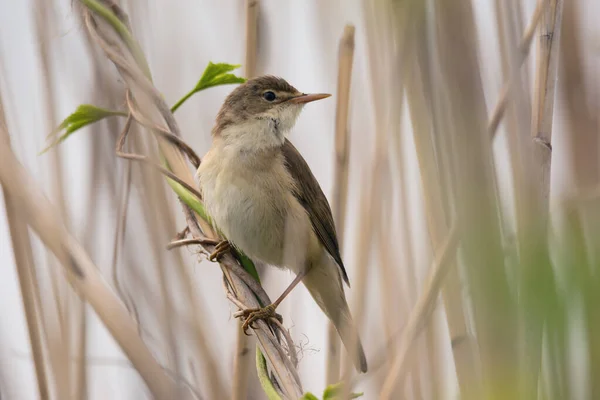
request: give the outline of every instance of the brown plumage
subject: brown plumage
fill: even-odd
[[[312,172],[304,159],[298,151],[287,138],[284,144],[282,150],[288,170],[297,184],[294,194],[309,216],[314,231],[318,237],[321,243],[337,264],[340,269],[343,278],[346,284],[350,287],[349,279],[342,260],[339,248],[336,231],[332,214],[328,201]]]

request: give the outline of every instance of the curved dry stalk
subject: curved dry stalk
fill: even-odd
[[[86,24],[91,35],[102,48],[110,60],[114,63],[135,99],[136,107],[141,110],[145,121],[150,121],[157,126],[167,126],[169,134],[180,136],[179,128],[170,110],[158,90],[153,86],[148,77],[137,63],[145,64],[144,60],[139,60],[140,54],[134,54],[104,19],[94,17],[88,10],[83,9]],[[260,347],[286,398],[298,398],[303,394],[298,373],[268,326],[264,321],[258,321],[254,328]],[[255,308],[260,306],[253,292],[242,278],[243,274],[238,275],[230,272],[242,268],[233,256],[225,255],[220,262],[222,268],[228,279],[235,294],[241,302],[249,308]],[[174,175],[191,186],[196,184],[180,149],[158,134],[157,139],[161,151]],[[208,224],[197,217],[188,207],[184,205],[184,211],[192,237],[206,237],[216,239],[216,235]],[[84,4],[90,2],[82,0]]]

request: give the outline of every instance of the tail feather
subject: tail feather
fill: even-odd
[[[342,341],[348,352],[353,358],[354,365],[359,372],[366,373],[368,369],[366,357],[358,332],[354,324],[347,306],[346,304],[346,309],[339,313],[339,318],[335,319],[331,318],[334,325],[340,336]]]
[[[325,263],[325,265],[318,265],[313,267],[303,280],[303,282],[319,306],[335,326],[348,353],[352,356],[354,365],[359,372],[367,372],[368,367],[364,350],[356,327],[354,323],[346,300],[342,283],[337,266],[332,263]]]

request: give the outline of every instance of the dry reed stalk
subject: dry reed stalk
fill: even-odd
[[[18,200],[3,188],[2,192],[4,196],[6,216],[19,279],[19,283],[31,348],[38,389],[39,399],[46,400],[50,398],[50,392],[44,353],[44,345],[41,332],[43,328],[39,315],[42,311],[37,307],[36,296],[40,298],[39,287],[33,282],[37,280],[32,249],[27,226],[18,216],[15,202]],[[10,139],[6,124],[2,99],[0,95],[0,139],[3,143],[2,146],[10,146]]]
[[[411,95],[409,88],[412,78],[410,74],[412,69],[411,62],[427,49],[426,34],[427,28],[426,10],[427,4],[423,2],[409,2],[404,4],[394,4],[396,15],[396,24],[401,27],[406,26],[405,32],[399,31],[396,36],[400,49],[397,54],[396,67],[389,79],[393,82],[399,72],[405,87],[407,97]],[[430,391],[424,396],[441,397],[440,384],[443,378],[439,360],[443,357],[439,354],[440,350],[438,336],[440,336],[438,319],[426,325],[424,339],[419,347],[419,338],[415,343],[415,347],[425,354],[426,359],[416,355],[410,359],[416,361],[411,371],[413,383],[413,396],[417,398],[423,397],[420,392],[419,374],[424,373],[427,383],[426,388]],[[415,265],[413,257],[406,251],[406,269],[408,274],[409,288],[410,296],[416,304],[419,295],[416,289],[419,286],[416,279]],[[415,143],[415,150],[419,150],[417,141],[422,139],[422,135],[427,136],[429,132],[425,130],[421,131],[424,126],[420,121],[415,121],[411,106],[409,103],[409,111],[412,122],[413,139]],[[403,220],[409,222],[408,198],[406,194],[408,177],[400,177],[400,184],[402,188]],[[412,235],[406,222],[403,226],[404,237],[411,239]],[[403,158],[401,145],[399,142],[395,147],[399,156]],[[402,110],[401,102],[396,102],[395,110]],[[406,239],[408,248],[412,247],[412,240]],[[397,383],[401,388],[404,382],[401,378]],[[394,125],[401,126],[401,122],[399,119]],[[419,363],[423,363],[426,368],[419,367]],[[431,248],[433,250],[437,248],[435,243]],[[425,207],[425,214],[427,219],[427,211]],[[414,303],[410,303],[411,309]]]
[[[422,196],[424,203],[428,229],[432,248],[439,248],[449,231],[448,222],[450,205],[443,200],[449,198],[448,193],[444,193],[444,188],[441,184],[441,179],[436,170],[435,149],[430,132],[429,115],[426,96],[429,92],[425,87],[421,70],[427,70],[423,64],[424,57],[420,57],[418,64],[413,66],[412,75],[406,80],[407,93],[413,128],[413,134],[421,178]],[[478,385],[475,357],[475,350],[470,340],[464,340],[471,336],[468,330],[461,292],[462,290],[456,261],[454,257],[441,290],[451,342],[458,344],[451,346],[459,385],[462,394],[466,394]]]
[[[167,131],[176,136],[180,136],[178,125],[161,95],[148,79],[149,75],[146,62],[134,42],[129,42],[130,48],[102,18],[95,18],[88,10],[83,8],[87,27],[94,38],[118,69],[132,95],[136,103],[129,102],[130,110],[138,122],[154,130]],[[265,322],[258,320],[254,329],[261,349],[269,366],[286,398],[296,398],[302,395],[301,385],[297,372]],[[233,274],[229,272],[236,269],[245,272],[231,255],[225,255],[220,263],[229,283],[238,299],[249,308],[256,308],[259,304],[254,293],[242,278],[239,271]],[[194,188],[194,180],[181,151],[160,135],[156,136],[161,151],[174,175],[189,186]],[[184,206],[184,210],[190,231],[196,237],[218,238],[210,226]],[[98,5],[90,0],[82,0],[85,4]],[[110,8],[117,9],[123,17],[123,13],[113,3]],[[207,250],[215,247],[206,245]],[[202,225],[202,231],[198,228]]]
[[[449,230],[448,235],[440,248],[436,250],[434,259],[428,273],[422,294],[419,298],[410,316],[402,333],[398,347],[397,354],[393,364],[390,368],[383,385],[379,397],[381,399],[393,399],[394,392],[398,380],[402,378],[406,372],[408,357],[410,351],[415,341],[421,330],[427,323],[430,315],[434,307],[445,276],[448,272],[458,244],[458,236],[457,231],[454,227]]]
[[[531,135],[535,144],[533,154],[541,176],[537,179],[541,182],[544,205],[543,210],[548,210],[549,202],[550,184],[552,128],[554,109],[554,102],[558,65],[558,59],[562,17],[563,0],[548,0],[548,6],[541,15],[538,32],[537,51],[537,62],[535,80],[531,128]]]
[[[167,195],[161,178],[148,169],[141,168],[141,186],[140,191],[143,199],[142,208],[145,216],[144,221],[147,225],[150,241],[150,252],[152,256],[151,268],[154,268],[158,284],[159,300],[156,305],[157,330],[163,334],[166,342],[165,367],[173,370],[175,376],[181,376],[181,360],[173,327],[175,326],[175,314],[169,287],[173,288],[165,268],[173,269],[165,266],[164,243],[169,240],[165,232],[165,227],[171,227],[167,232],[175,230],[170,208],[167,199]],[[221,394],[214,385],[218,383],[218,379],[207,382],[210,396]],[[150,147],[148,137],[138,138],[145,144],[144,148]],[[142,155],[146,152],[138,152]],[[156,210],[162,210],[158,214]]]
[[[543,329],[549,314],[553,312],[550,305],[541,300],[545,293],[543,288],[551,288],[555,286],[553,272],[548,250],[546,221],[548,217],[549,169],[545,171],[542,163],[535,163],[536,156],[543,152],[549,157],[550,146],[541,147],[538,139],[531,140],[530,131],[532,122],[527,79],[514,78],[512,84],[507,119],[509,154],[511,159],[516,213],[516,217],[519,287],[519,312],[520,345],[524,351],[520,351],[521,385],[519,395],[525,398],[537,398],[538,378],[541,370]],[[502,52],[504,76],[509,76],[512,70],[518,70],[522,55],[513,49],[517,48],[519,24],[511,14],[511,10],[506,2],[497,2],[497,12],[500,42]],[[548,5],[547,1],[539,0],[527,32],[533,32]],[[511,8],[519,10],[518,2],[513,2]],[[547,178],[543,177],[548,172]]]
[[[559,55],[559,48],[562,19],[563,0],[549,0],[547,6],[541,16],[538,31],[536,68],[530,136],[533,141],[533,147],[532,151],[535,179],[538,183],[537,199],[540,205],[541,223],[541,232],[546,232],[549,218],[549,206],[552,151],[552,135],[555,95]],[[555,395],[562,393],[558,385],[565,380],[560,378],[566,374],[558,372],[556,368],[547,368],[552,378],[548,380],[548,386],[552,388],[551,392]],[[555,363],[565,368],[566,362],[562,351],[552,351]],[[547,346],[551,349],[559,349],[563,346]],[[554,338],[549,338],[548,342],[553,343]]]
[[[365,304],[367,284],[368,277],[367,272],[372,246],[372,238],[375,230],[372,219],[371,210],[377,206],[373,200],[377,199],[381,170],[380,160],[373,156],[372,169],[365,179],[364,186],[368,189],[361,193],[360,208],[358,216],[359,220],[359,227],[356,240],[355,251],[356,268],[357,272],[354,279],[352,298],[353,307],[352,312],[356,326],[359,331],[364,317]],[[351,360],[356,359],[355,349],[358,344],[350,342],[347,348],[347,356],[342,359],[342,376],[348,380],[354,372],[354,365]],[[350,385],[344,385],[343,399],[349,396]]]
[[[599,119],[598,114],[599,104],[598,81],[591,79],[584,66],[585,42],[582,38],[581,31],[582,21],[581,2],[573,1],[564,3],[562,36],[560,48],[562,61],[559,82],[562,82],[564,101],[566,109],[566,122],[573,186],[577,192],[597,187],[600,182],[600,156]],[[577,268],[579,275],[574,280],[577,285],[570,290],[575,289],[583,301],[583,311],[585,335],[587,339],[588,381],[589,386],[587,392],[590,398],[600,398],[600,339],[600,316],[596,310],[600,297],[598,290],[600,282],[597,266],[600,256],[597,237],[600,237],[600,214],[597,207],[586,206],[579,209],[576,215],[578,240],[579,259],[574,260],[572,266]]]
[[[507,77],[501,90],[499,99],[488,121],[488,131],[492,138],[494,138],[505,111],[508,99],[509,93],[514,84],[515,77],[519,74],[520,67],[527,58],[530,49],[530,45],[536,30],[537,25],[540,20],[543,13],[546,2],[551,0],[538,0],[536,7],[529,23],[519,43],[519,54],[518,61],[513,63]]]
[[[460,357],[463,361],[468,361],[463,363],[464,370],[469,371],[464,374],[465,377],[469,376],[473,379],[476,379],[475,365],[474,360],[473,348],[469,348],[463,344],[465,341],[465,336],[458,336],[453,339],[453,343],[456,341],[461,344],[461,348],[472,351],[466,351],[464,355]],[[493,135],[499,123],[501,117],[503,116],[506,105],[508,91],[504,90],[495,108],[494,116],[488,123],[488,131]],[[528,48],[533,31],[535,27],[541,11],[541,6],[538,2],[538,7],[534,13],[534,15],[520,42],[520,48],[522,52],[526,52]],[[415,139],[415,141],[421,149],[426,149],[427,147],[418,144],[424,136],[419,135],[419,138]],[[468,393],[475,393],[477,390],[471,383],[468,387]],[[461,318],[459,313],[458,318],[452,318],[456,321],[464,320],[464,316]],[[510,78],[505,84],[506,88],[513,82]],[[456,304],[460,304],[460,294],[454,302]],[[462,323],[463,328],[462,330],[467,334],[465,322]],[[420,169],[427,171],[430,169],[423,165]],[[458,276],[456,278],[455,285],[459,288]],[[454,296],[455,296],[460,292],[456,289]],[[426,199],[431,199],[432,196],[425,196]],[[419,50],[426,47],[418,46]],[[436,209],[432,207],[425,207],[428,209]],[[425,60],[425,58],[421,56],[421,61]],[[402,360],[399,362],[403,363],[406,361]],[[443,221],[443,218],[437,218],[442,221]],[[425,70],[428,69],[425,64]],[[436,195],[432,198],[438,198]],[[439,122],[437,126],[441,126]],[[425,292],[422,296],[427,294]],[[455,348],[453,344],[453,350]],[[439,206],[437,209],[440,210]],[[466,385],[461,386],[466,387]]]
[[[384,316],[388,316],[384,321],[386,340],[389,345],[389,353],[388,362],[392,365],[398,353],[394,325],[396,321],[389,316],[395,314],[398,320],[405,320],[414,305],[412,300],[417,298],[415,288],[418,284],[414,264],[413,241],[411,237],[410,226],[408,189],[406,175],[405,160],[402,143],[403,129],[402,131],[403,117],[402,112],[397,112],[391,117],[390,138],[390,181],[399,183],[400,209],[399,222],[404,239],[401,259],[394,254],[391,244],[392,232],[392,226],[389,216],[393,211],[391,207],[385,212],[383,203],[378,212],[379,232],[375,239],[378,247],[381,288],[381,302]],[[421,387],[421,375],[420,360],[417,355],[412,359],[417,362],[411,373],[411,381],[414,398],[422,398]],[[395,90],[388,94],[390,107],[399,110],[403,110],[404,104],[404,79],[402,79]],[[393,287],[397,285],[404,280],[408,289],[399,307],[401,311],[393,313],[391,305],[399,301],[393,297]],[[402,278],[398,279],[393,268],[398,262],[400,259],[404,269]],[[404,383],[399,381],[394,393],[405,393]],[[416,353],[424,352],[423,343],[415,343]],[[381,192],[382,204],[387,194]],[[432,357],[434,352],[426,352],[426,356]],[[383,384],[385,376],[381,376],[379,384]],[[388,190],[387,197],[391,198],[391,190]],[[435,376],[431,376],[431,380],[435,380]],[[397,62],[403,60],[393,60]]]
[[[243,331],[241,327],[243,322],[239,320],[238,325],[235,352],[234,354],[232,400],[242,400],[247,397],[251,366],[255,354],[251,351],[250,338]],[[245,27],[245,40],[246,40],[244,69],[246,78],[251,78],[256,76],[257,62],[258,31],[258,18],[260,10],[260,2],[257,0],[245,0],[245,7],[246,20]]]
[[[78,310],[83,310],[79,299],[65,286],[57,283],[63,279],[59,274],[60,269],[56,264],[57,260],[47,251],[47,259],[55,290],[53,294],[57,307],[62,307],[58,311],[60,332],[49,332],[48,349],[50,363],[53,375],[55,375],[56,390],[59,397],[71,396],[71,387],[77,393],[83,382],[76,382],[73,378],[74,368],[86,368],[84,363],[74,363],[73,360],[85,360],[84,354],[76,354],[77,348],[72,344],[78,341],[72,339],[73,317],[82,317],[74,313]],[[40,70],[44,76],[45,86],[43,101],[48,125],[48,132],[56,125],[55,120],[56,114],[54,96],[56,87],[52,72],[50,59],[51,49],[47,38],[52,36],[55,19],[52,9],[47,2],[37,1],[34,10],[41,65]],[[61,152],[52,152],[49,169],[51,176],[51,196],[60,213],[59,218],[66,222],[65,226],[69,226],[67,209],[64,198],[64,181],[61,170]],[[41,317],[45,319],[45,307],[40,307]],[[85,336],[85,332],[81,332],[77,339]],[[47,327],[52,326],[48,322]]]
[[[390,86],[390,82],[402,82],[402,79],[398,80],[398,71],[407,71],[407,61],[412,57],[411,35],[413,30],[414,16],[416,8],[413,2],[403,4],[386,1],[364,3],[370,51],[370,64],[373,93],[373,102],[375,110],[376,132],[380,129],[399,126],[399,113],[402,108],[402,97],[403,89],[401,85]],[[390,266],[383,261],[379,263],[382,282],[382,310],[387,325],[394,314],[391,308],[392,304],[387,297],[396,283],[393,279],[385,279],[386,275],[391,277],[389,270]],[[405,232],[406,243],[403,244],[407,274],[412,276],[408,281],[414,281],[413,263],[410,255],[412,247],[409,233]],[[429,359],[429,366],[433,367],[437,362],[435,353],[436,347],[432,342],[434,335],[432,331],[428,331],[427,338],[429,342],[426,354]],[[419,368],[415,368],[413,372],[413,384],[414,394],[419,396],[420,387]],[[380,154],[381,164],[388,167],[387,154]],[[434,369],[427,373],[432,378],[428,381],[439,381]],[[396,363],[397,352],[393,351],[388,361]],[[401,166],[392,170],[392,175],[396,175],[403,170]],[[376,140],[376,152],[382,141],[379,135]],[[399,386],[393,390],[397,392],[404,391],[403,387]],[[398,139],[399,130],[392,135],[392,139]],[[390,247],[380,242],[381,248]],[[380,254],[384,257],[389,249]],[[406,195],[406,190],[402,190],[402,196]],[[438,392],[434,383],[433,391]],[[407,205],[406,196],[403,205]],[[407,303],[406,308],[411,308]],[[400,386],[404,384],[399,381]]]
[[[377,230],[371,214],[374,207],[381,207],[379,195],[382,181],[382,175],[388,164],[388,157],[386,145],[386,128],[384,118],[384,109],[382,105],[383,96],[379,96],[375,89],[383,88],[382,82],[383,78],[379,73],[375,59],[375,55],[371,55],[369,59],[371,80],[373,91],[372,95],[375,113],[375,120],[374,131],[375,141],[368,176],[364,176],[366,189],[362,191],[359,206],[357,235],[355,249],[356,274],[354,280],[352,297],[353,301],[353,315],[357,326],[361,326],[364,316],[366,293],[368,278],[367,270],[372,249],[372,241],[373,235]],[[367,22],[369,49],[376,49],[376,41],[380,36],[374,23],[376,11],[375,6],[372,2],[364,1],[363,6]],[[349,357],[354,357],[351,353],[342,360],[342,377],[349,380],[352,375],[353,367]],[[350,386],[346,384],[342,393],[342,398],[348,398]],[[347,346],[352,350],[357,346],[351,344]]]
[[[410,228],[409,201],[405,158],[402,143],[402,115],[399,111],[395,117],[391,134],[392,168],[396,170],[396,174],[391,174],[392,181],[399,181],[400,201],[400,222],[402,235],[405,239],[402,249],[402,258],[396,257],[392,254],[391,237],[391,224],[382,207],[379,214],[380,235],[376,238],[380,257],[381,302],[388,307],[382,307],[387,311],[383,315],[388,316],[392,314],[390,305],[395,303],[392,294],[392,287],[404,281],[407,288],[404,300],[400,305],[402,312],[395,315],[400,319],[406,320],[418,297],[416,289],[419,285],[415,269],[415,258],[413,248],[412,234]],[[415,353],[412,359],[414,367],[411,371],[411,378],[413,398],[423,398],[421,391],[422,361],[419,357],[420,352],[426,355],[429,369],[424,372],[433,393],[437,393],[438,381],[437,376],[433,370],[435,362],[435,347],[433,347],[434,332],[427,326],[425,341],[418,340],[414,343]],[[386,341],[390,343],[390,354],[389,361],[392,365],[399,352],[393,329],[391,325],[394,321],[390,318],[385,318]],[[390,100],[396,110],[402,110],[404,103],[404,90],[398,90]],[[402,279],[397,279],[393,269],[399,258],[404,268]],[[398,381],[394,393],[405,393],[404,381]],[[386,226],[389,234],[382,233]],[[382,376],[381,385],[386,377]],[[387,210],[390,214],[393,210]]]
[[[473,308],[473,313],[481,357],[484,393],[491,396],[507,386],[513,389],[517,387],[517,375],[515,369],[517,363],[516,328],[516,309],[510,293],[504,262],[496,200],[490,140],[483,134],[486,130],[486,111],[477,58],[473,12],[470,3],[465,0],[454,0],[441,3],[435,9],[437,46],[441,74],[447,94],[448,128],[451,132],[452,151],[450,155],[455,190],[453,198],[457,214],[457,229],[460,235],[462,253],[468,279]]]
[[[407,93],[413,128],[413,134],[421,178],[422,195],[432,248],[439,248],[449,231],[449,226],[451,205],[449,201],[450,194],[443,183],[443,179],[437,167],[441,160],[436,160],[435,148],[442,149],[443,145],[436,139],[447,132],[434,133],[435,129],[443,124],[435,124],[435,119],[440,117],[434,108],[430,58],[431,47],[428,42],[427,22],[416,23],[416,30],[413,34],[416,57],[407,79]],[[451,343],[453,356],[459,387],[462,394],[466,396],[476,388],[479,382],[476,363],[476,351],[468,329],[457,262],[454,257],[442,289],[442,295]]]
[[[343,253],[344,243],[345,219],[347,206],[350,141],[348,122],[351,83],[354,52],[354,43],[355,27],[351,25],[346,25],[339,42],[338,53],[338,75],[336,99],[334,176],[334,183],[332,201],[332,210],[340,249]],[[341,350],[341,344],[338,333],[333,324],[329,323],[327,335],[326,370],[326,384],[338,383],[340,376]]]
[[[488,131],[492,133],[492,137],[503,114],[506,106],[506,99],[507,91],[503,91],[504,94],[500,96],[500,98],[495,108],[494,116],[488,123]],[[534,13],[534,15],[520,42],[522,51],[526,51],[528,47],[524,46],[530,42],[530,37],[537,21],[541,8],[538,2],[538,7]],[[474,372],[475,366],[473,353],[469,351],[466,356],[474,361],[462,365],[467,370],[471,371],[464,376],[475,377],[476,373]],[[471,384],[463,394],[476,393],[477,389]],[[452,341],[464,342],[464,337],[456,337]],[[507,87],[511,80],[508,80],[504,87]],[[426,200],[432,198],[432,196],[425,196]],[[422,171],[427,171],[429,169],[422,167]],[[406,330],[403,334],[403,338],[407,335]],[[426,291],[422,296],[429,295]],[[460,298],[455,301],[455,303],[459,303]],[[404,363],[406,360],[400,360],[400,363]],[[419,314],[416,310],[412,314]],[[388,389],[389,393],[391,393],[393,389]],[[459,287],[458,281],[456,281],[456,286]],[[388,382],[390,388],[391,386],[390,379]],[[465,360],[465,357],[459,357],[464,360]],[[433,196],[434,198],[438,198],[437,196]],[[439,127],[441,124],[437,123]],[[467,346],[460,346],[464,348]],[[453,344],[453,350],[455,347]],[[424,148],[424,146],[419,147]]]

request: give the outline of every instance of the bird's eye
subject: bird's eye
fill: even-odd
[[[275,93],[271,91],[268,91],[263,94],[264,99],[270,102],[274,101],[276,98],[276,97]]]

